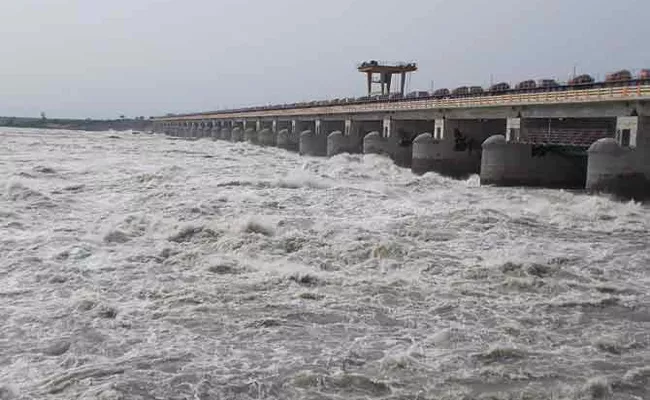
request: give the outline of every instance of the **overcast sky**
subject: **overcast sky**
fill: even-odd
[[[490,80],[516,82],[524,79],[554,77],[565,81],[576,64],[578,72],[603,77],[606,72],[622,68],[636,69],[650,67],[650,1],[642,0],[234,0],[0,0],[0,116],[38,116],[42,110],[50,117],[84,117],[150,116],[173,112],[207,111],[227,107],[364,95],[365,79],[356,69],[356,63],[369,59],[417,62],[420,70],[412,75],[409,90],[459,86],[463,84],[489,85]]]

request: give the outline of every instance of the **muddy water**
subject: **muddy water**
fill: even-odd
[[[455,182],[432,173],[417,177],[381,157],[340,155],[333,158],[306,158],[281,150],[238,143],[174,140],[165,136],[0,129],[0,399],[600,399],[650,399],[650,215],[648,207],[565,191],[480,187],[477,177]]]

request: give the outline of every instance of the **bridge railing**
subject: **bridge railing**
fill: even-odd
[[[464,108],[512,105],[582,103],[629,99],[650,98],[650,84],[638,84],[631,86],[625,86],[572,90],[525,93],[511,93],[499,95],[487,95],[471,97],[451,98],[425,98],[390,100],[373,102],[357,102],[329,105],[324,104],[314,105],[306,105],[301,107],[261,110],[244,110],[240,112],[217,112],[165,118],[160,119],[185,120],[219,118],[237,118],[275,116],[325,115],[334,114],[391,111],[413,111],[442,108]]]

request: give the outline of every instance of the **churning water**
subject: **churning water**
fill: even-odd
[[[564,191],[479,187],[478,177],[456,182],[431,173],[419,177],[379,156],[341,155],[331,158],[306,158],[279,149],[209,140],[186,141],[153,135],[3,129],[0,140],[0,399],[633,399],[650,399],[650,214],[646,206]]]

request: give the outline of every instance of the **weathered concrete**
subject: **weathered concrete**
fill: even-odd
[[[334,131],[329,134],[327,140],[327,156],[333,156],[337,154],[344,153],[359,153],[359,145],[358,140],[356,137],[344,135],[341,131]]]
[[[299,140],[298,136],[287,129],[282,129],[277,133],[276,143],[277,147],[282,148],[286,150],[293,151],[299,151]]]
[[[238,127],[236,127],[232,129],[231,134],[231,138],[230,138],[232,142],[240,142],[244,140],[244,134],[242,128]]]
[[[473,174],[478,174],[480,169],[481,153],[478,148],[472,148],[458,149],[453,141],[449,139],[436,139],[432,133],[423,133],[414,140],[413,146],[412,163],[411,168],[414,173],[421,174],[428,172],[436,172],[442,175],[448,176],[459,179],[465,179]]]
[[[363,141],[363,154],[381,154],[389,156],[388,145],[386,138],[383,138],[379,132],[375,131],[366,134]]]
[[[272,130],[268,128],[264,128],[258,132],[258,143],[263,146],[276,146],[276,135]]]
[[[433,127],[433,121],[411,120],[400,120],[388,118],[383,121],[383,137],[387,138],[387,146],[386,150],[391,158],[398,166],[410,168],[412,161],[412,146],[414,138],[420,133],[429,130]]]
[[[230,128],[226,127],[223,127],[220,131],[220,139],[230,141],[231,139],[231,132]]]
[[[299,140],[299,152],[301,155],[318,156],[327,156],[327,137],[323,134],[318,134],[309,130],[304,130],[306,131],[301,132]]]
[[[650,200],[650,117],[621,117],[617,123],[616,138],[607,138],[601,139],[592,144],[588,150],[589,156],[586,184],[586,189],[591,192],[598,192],[609,193],[622,198],[640,200]]]
[[[245,141],[250,143],[255,144],[257,143],[258,139],[257,131],[253,128],[247,128],[244,133],[244,139]]]
[[[363,153],[363,143],[366,135],[371,132],[380,132],[382,129],[382,121],[351,120],[346,120],[344,126],[344,137],[346,135],[349,146],[348,148],[350,153]]]
[[[221,127],[217,125],[214,125],[211,130],[211,131],[210,135],[213,140],[216,140],[220,138],[220,135]]]
[[[486,140],[482,145],[481,172],[480,170],[481,184],[503,186],[536,186],[554,188],[584,188],[586,179],[587,161],[585,155],[574,155],[555,149],[557,148],[515,143],[507,143],[504,135],[494,135]]]
[[[506,120],[458,120],[438,119],[433,126],[434,132],[420,135],[416,138],[413,145],[412,162],[411,168],[416,173],[422,173],[433,171],[448,176],[460,179],[464,179],[473,174],[479,174],[481,163],[481,148],[480,143],[495,133],[504,132],[506,128]]]

